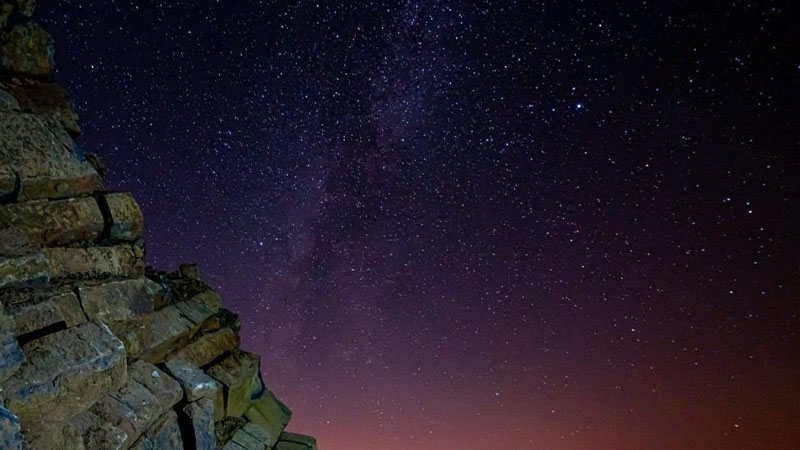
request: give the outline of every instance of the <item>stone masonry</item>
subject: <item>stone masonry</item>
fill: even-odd
[[[146,267],[142,212],[131,194],[104,190],[100,176],[104,168],[99,158],[82,154],[73,140],[81,130],[65,90],[53,83],[53,41],[49,34],[31,19],[36,3],[32,0],[0,0],[0,450],[119,450],[132,449],[317,450],[314,438],[284,431],[292,412],[263,384],[259,356],[240,349],[238,315],[223,308],[219,295],[201,280],[197,266],[188,263],[172,274]]]

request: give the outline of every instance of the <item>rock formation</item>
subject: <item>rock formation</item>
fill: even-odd
[[[103,190],[98,159],[82,155],[72,140],[81,131],[65,90],[53,83],[53,44],[51,36],[32,20],[34,0],[0,0],[0,449],[67,449],[71,450],[146,449],[304,450],[317,449],[313,438],[283,431],[292,413],[263,385],[259,356],[240,349],[238,315],[223,308],[220,296],[200,279],[196,265],[184,265],[175,273],[164,273],[145,266],[142,213],[131,194]]]

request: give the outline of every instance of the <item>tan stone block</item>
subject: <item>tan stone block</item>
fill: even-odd
[[[108,207],[111,220],[110,233],[109,237],[113,240],[122,241],[131,241],[140,237],[143,229],[143,217],[142,212],[138,204],[130,193],[112,193],[102,196]]]
[[[228,328],[224,328],[219,330],[203,335],[180,350],[174,353],[170,356],[175,359],[182,359],[196,366],[201,367],[205,366],[210,363],[223,354],[238,348],[240,343],[239,336],[232,330]]]
[[[44,200],[4,205],[0,205],[0,224],[4,223],[23,231],[36,243],[43,246],[52,246],[63,245],[79,241],[90,241],[99,237],[103,231],[105,223],[95,198],[87,197],[53,201]]]
[[[0,288],[38,286],[45,285],[49,282],[50,276],[48,270],[48,261],[43,253],[34,254],[14,257],[0,257]]]
[[[225,386],[225,416],[242,416],[249,408],[251,399],[252,387],[257,378],[257,372],[259,365],[259,360],[257,356],[246,352],[238,351],[207,368],[209,374]]]
[[[250,421],[262,427],[273,438],[273,442],[277,441],[281,433],[291,418],[291,411],[270,392],[266,390],[258,398],[253,400],[245,415]]]
[[[143,249],[137,245],[124,244],[108,247],[70,248],[59,247],[43,249],[48,261],[48,270],[51,278],[95,278],[114,277],[135,278],[143,276],[145,264],[143,259],[144,255]]]

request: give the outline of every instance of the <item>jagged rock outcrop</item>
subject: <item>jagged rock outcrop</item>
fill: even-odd
[[[0,449],[139,450],[155,449],[296,450],[316,449],[315,439],[283,431],[292,414],[263,383],[259,356],[240,349],[238,315],[223,308],[220,296],[201,280],[197,266],[188,264],[172,274],[146,267],[142,212],[132,195],[103,190],[100,159],[81,155],[72,139],[81,131],[64,89],[53,83],[53,42],[48,33],[31,20],[34,0],[0,0]]]

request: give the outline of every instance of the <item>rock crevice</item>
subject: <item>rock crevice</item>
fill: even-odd
[[[172,274],[146,267],[142,212],[130,193],[103,190],[101,177],[104,164],[96,157],[81,154],[73,140],[81,130],[65,90],[53,82],[53,42],[49,34],[32,20],[34,0],[0,0],[0,448],[12,450],[98,450],[102,449],[263,450],[280,449],[317,450],[314,438],[284,431],[292,412],[265,386],[259,356],[240,349],[239,316],[223,307],[221,297],[201,279],[197,266],[188,263]]]

